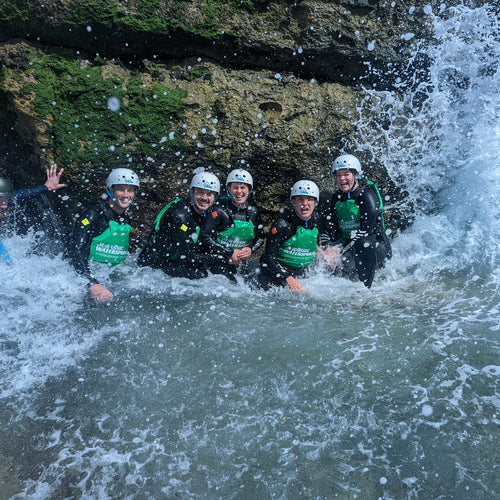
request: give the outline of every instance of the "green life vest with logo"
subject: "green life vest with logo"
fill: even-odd
[[[226,247],[236,249],[241,249],[250,246],[255,237],[254,225],[252,221],[246,221],[234,220],[234,225],[219,234],[217,238],[217,242]]]
[[[130,224],[121,224],[110,219],[108,227],[102,234],[93,238],[91,245],[89,259],[99,262],[108,263],[114,265],[118,264],[124,261],[128,255],[129,239],[131,228]]]
[[[313,261],[316,255],[318,245],[317,241],[319,232],[317,228],[309,229],[302,226],[298,226],[295,235],[283,243],[279,250],[277,260],[282,264],[289,267],[302,268],[309,266]]]
[[[352,231],[360,228],[360,211],[358,206],[353,199],[348,199],[344,201],[337,201],[335,205],[339,227],[344,238],[349,239]],[[381,214],[381,218],[382,230],[385,231],[385,225],[383,215],[383,202],[380,193],[376,184],[371,181],[367,180],[366,183],[373,188],[379,199],[379,207]]]
[[[182,199],[175,199],[168,203],[159,213],[154,222],[154,232],[156,233],[159,229],[161,220],[166,211],[174,204],[178,202],[182,201]],[[192,239],[194,244],[196,244],[198,240],[201,227],[197,226],[194,233],[190,235]],[[174,261],[179,261],[181,256],[179,251],[176,251],[173,255],[169,257],[169,260]],[[183,231],[187,231],[189,229],[187,225],[182,224],[179,229]],[[172,247],[171,245],[167,250],[169,253]],[[155,236],[153,236],[153,241],[155,240]]]

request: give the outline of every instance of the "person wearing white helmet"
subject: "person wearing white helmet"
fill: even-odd
[[[342,265],[338,271],[342,275],[357,277],[367,288],[371,287],[376,269],[382,267],[387,259],[391,258],[391,244],[386,234],[383,216],[383,202],[377,187],[374,183],[368,180],[362,181],[362,168],[358,158],[350,154],[344,154],[335,159],[332,166],[332,171],[336,179],[337,190],[332,197],[331,201],[330,212],[334,238],[342,255]]]
[[[33,198],[58,189],[68,186],[59,181],[65,169],[61,168],[58,172],[58,168],[56,164],[52,164],[46,171],[47,179],[43,185],[31,188],[26,188],[15,190],[11,181],[5,178],[0,178],[0,222],[6,218],[8,208],[15,204],[26,201]],[[4,245],[0,241],[0,258],[9,265],[13,262],[12,261],[7,250]]]
[[[253,179],[251,174],[243,169],[235,169],[229,173],[226,182],[226,196],[218,200],[206,218],[200,234],[200,240],[209,253],[220,255],[224,257],[228,263],[227,272],[231,274],[235,273],[241,264],[245,262],[262,247],[265,239],[264,225],[257,207],[249,202],[250,195],[253,190]]]
[[[162,269],[167,275],[192,279],[206,277],[210,272],[219,274],[223,272],[225,261],[221,256],[202,253],[199,238],[200,231],[207,213],[213,205],[220,192],[220,182],[215,174],[203,170],[195,174],[190,182],[189,197],[176,199],[167,204],[160,212],[156,218],[146,244],[138,258],[138,265]]]
[[[296,278],[303,276],[305,272],[313,263],[319,251],[326,251],[333,243],[328,231],[329,227],[327,221],[316,209],[319,202],[319,188],[312,180],[301,180],[292,185],[290,197],[293,207],[282,212],[271,227],[266,239],[265,251],[261,259],[259,271],[253,281],[259,286],[266,289],[272,286],[288,286],[292,291],[305,292],[305,286]]]
[[[77,272],[89,279],[89,291],[91,298],[100,303],[108,302],[114,298],[112,292],[99,283],[92,270],[91,262],[98,262],[113,266],[122,263],[128,255],[130,235],[132,227],[132,219],[128,212],[134,201],[140,186],[139,177],[135,172],[127,168],[118,168],[111,171],[106,180],[107,200],[88,209],[83,216],[79,215],[72,234],[69,248],[70,258]]]

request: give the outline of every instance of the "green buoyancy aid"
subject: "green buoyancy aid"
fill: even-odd
[[[241,249],[251,245],[255,237],[255,231],[253,221],[246,221],[234,220],[234,225],[222,232],[218,235],[217,242],[226,247],[236,249]]]
[[[351,231],[359,229],[360,225],[360,215],[359,206],[351,199],[346,199],[348,200],[336,202],[335,206],[339,227],[344,238],[349,239],[350,237]],[[367,184],[373,188],[379,200],[379,208],[381,212],[381,217],[382,229],[385,230],[385,225],[383,217],[383,202],[377,186],[372,181],[366,180]]]
[[[154,222],[154,230],[156,233],[159,229],[161,220],[166,211],[174,204],[183,200],[180,197],[179,199],[175,199],[168,203],[159,213]],[[192,239],[194,244],[196,244],[198,240],[201,227],[197,226],[194,233],[190,235]],[[176,251],[173,255],[168,258],[172,261],[176,261],[180,260],[181,256],[180,252]],[[186,232],[189,229],[187,225],[182,224],[179,229]],[[173,246],[170,246],[167,251],[169,252]],[[154,242],[154,235],[153,240]]]
[[[108,228],[100,235],[93,238],[91,245],[89,258],[94,261],[108,263],[114,265],[118,264],[124,261],[128,254],[129,242],[129,238],[131,227],[129,224],[121,224],[110,219]]]
[[[359,208],[357,204],[352,199],[348,199],[342,202],[340,201],[336,202],[335,206],[339,227],[344,238],[349,239],[351,231],[359,229],[360,225],[360,217]]]
[[[318,244],[318,236],[319,232],[317,228],[309,229],[299,226],[294,236],[284,242],[280,248],[277,260],[282,264],[289,267],[302,268],[309,266],[313,261],[316,255]]]

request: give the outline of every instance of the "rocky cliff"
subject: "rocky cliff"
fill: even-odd
[[[111,167],[128,166],[139,172],[143,183],[139,203],[145,230],[159,209],[174,196],[184,195],[194,168],[202,166],[224,178],[230,169],[239,166],[251,171],[256,181],[255,198],[269,221],[287,198],[292,181],[305,177],[315,179],[326,193],[334,188],[328,166],[336,155],[346,151],[358,153],[368,174],[390,198],[392,207],[404,196],[404,186],[395,185],[373,158],[358,151],[357,119],[369,88],[393,90],[394,79],[403,71],[425,75],[426,62],[410,56],[416,40],[429,37],[429,1],[385,2],[375,0],[305,1],[244,0],[22,0],[4,0],[0,8],[0,34],[2,143],[0,167],[20,185],[41,182],[43,169],[53,161],[66,168],[65,178],[70,184],[65,210],[71,213],[79,200],[88,203],[103,193],[103,181]],[[389,228],[404,227],[411,214],[392,208],[386,216]]]

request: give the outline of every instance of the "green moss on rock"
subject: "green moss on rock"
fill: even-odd
[[[170,89],[158,82],[149,88],[137,76],[126,79],[116,76],[103,78],[101,63],[84,64],[77,60],[54,53],[42,53],[32,59],[23,71],[31,71],[32,83],[25,83],[20,93],[31,92],[35,94],[33,105],[37,116],[46,124],[48,135],[47,148],[54,151],[62,164],[93,165],[122,165],[127,161],[139,167],[150,157],[154,158],[160,148],[183,149],[183,143],[172,134],[171,120],[180,118],[185,107],[186,92],[178,88]]]

